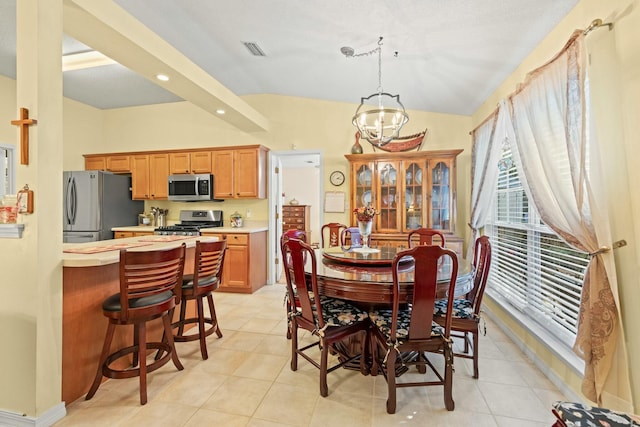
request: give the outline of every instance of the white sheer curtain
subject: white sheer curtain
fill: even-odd
[[[600,248],[611,247],[609,223],[604,202],[605,194],[594,194],[590,180],[600,170],[596,156],[588,156],[596,144],[594,132],[590,132],[589,98],[585,95],[587,87],[583,32],[576,32],[561,52],[550,62],[531,73],[521,87],[506,102],[510,119],[505,121],[507,137],[510,142],[514,160],[523,180],[525,191],[540,213],[542,220],[572,246],[592,254],[592,259],[585,275],[581,300],[580,317],[574,351],[585,360],[585,374],[581,391],[592,401],[602,405],[602,392],[611,368],[617,340],[621,335],[621,323],[618,311],[617,286],[612,251]]]
[[[496,142],[496,127],[498,120],[499,113],[497,109],[487,120],[472,132],[473,144],[472,148],[471,193],[471,216],[469,225],[472,230],[471,239],[468,243],[467,259],[472,259],[475,241],[479,236],[479,229],[486,221],[487,216],[492,207],[493,196],[497,181],[499,171],[497,165],[500,158],[502,144],[502,140]]]

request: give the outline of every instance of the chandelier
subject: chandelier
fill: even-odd
[[[341,48],[341,52],[347,57],[355,57],[369,55],[378,53],[378,91],[370,96],[361,98],[361,102],[356,111],[353,117],[352,122],[359,130],[361,137],[365,139],[373,145],[379,147],[383,146],[399,136],[400,130],[409,119],[404,107],[399,98],[399,95],[392,95],[383,91],[382,86],[382,69],[381,65],[382,51],[382,44],[383,36],[378,39],[378,47],[368,52],[358,54],[354,54],[354,50],[349,47],[345,47]]]

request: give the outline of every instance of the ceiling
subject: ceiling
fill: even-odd
[[[373,51],[382,35],[382,89],[387,92],[398,95],[407,109],[466,115],[472,114],[479,106],[575,5],[578,0],[447,0],[269,0],[91,0],[124,10],[187,58],[235,96],[254,94],[276,94],[358,104],[360,98],[378,92],[378,54],[356,55]],[[63,74],[64,96],[101,109],[189,100],[189,91],[174,91],[170,84],[160,85],[150,77],[119,64],[68,71]],[[15,0],[0,0],[0,74],[15,78]],[[64,36],[63,55],[96,48],[109,50],[109,45],[97,43],[89,25],[86,30],[72,25],[65,12],[64,32],[75,36]],[[115,44],[108,55],[126,64],[126,47]],[[253,56],[242,42],[254,42],[266,53],[264,57]],[[339,51],[343,46],[352,47],[356,56],[348,58]],[[89,4],[88,0],[65,0],[65,4]]]

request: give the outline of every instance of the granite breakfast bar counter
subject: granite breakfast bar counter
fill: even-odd
[[[102,303],[109,296],[119,292],[119,249],[124,247],[130,250],[145,251],[178,246],[184,242],[187,247],[185,263],[185,274],[193,272],[195,240],[218,240],[210,237],[191,237],[170,241],[159,236],[142,236],[129,238],[77,244],[63,244],[64,253],[62,257],[63,273],[62,350],[62,400],[68,404],[82,396],[87,392],[94,378],[108,323],[102,312]],[[113,347],[129,345],[133,340],[133,328],[119,327],[115,333]],[[149,339],[161,340],[162,326],[159,318],[149,323]],[[191,313],[195,313],[195,306],[191,300],[187,309]],[[88,253],[67,253],[68,250]],[[102,252],[93,252],[106,248],[110,250]]]

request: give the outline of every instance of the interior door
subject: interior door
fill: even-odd
[[[274,197],[275,205],[274,209],[276,214],[275,225],[276,232],[275,251],[275,281],[279,283],[282,273],[282,268],[280,244],[280,238],[283,232],[282,219],[282,208],[284,201],[283,192],[282,172],[282,161],[280,157],[275,158],[273,176],[275,177],[276,189],[276,197]]]

